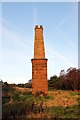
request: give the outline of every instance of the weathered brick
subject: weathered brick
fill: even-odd
[[[37,24],[35,27],[34,45],[34,57],[35,58],[31,59],[32,63],[32,94],[36,94],[36,92],[39,92],[37,91],[47,94],[48,92],[48,87],[47,72],[47,59],[45,57],[44,41],[43,36],[43,28],[41,25],[39,28]]]

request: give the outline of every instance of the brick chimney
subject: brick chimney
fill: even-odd
[[[34,57],[35,58],[31,59],[32,63],[32,94],[36,94],[36,92],[41,92],[45,94],[49,93],[48,92],[48,87],[47,72],[47,59],[45,57],[44,43],[43,32],[43,28],[41,24],[39,28],[38,25],[36,25],[34,31],[35,29],[34,42]]]

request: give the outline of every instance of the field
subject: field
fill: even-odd
[[[79,110],[79,102],[80,100],[79,95],[80,93],[75,91],[71,91],[57,90],[51,90],[47,93],[49,94],[44,96],[43,95],[39,93],[35,96],[31,94],[31,88],[26,88],[14,87],[14,88],[11,94],[10,92],[6,97],[3,97],[3,120],[5,120],[5,116],[6,118],[6,120],[15,119],[15,120],[18,119],[22,118],[20,119],[23,120],[25,117],[25,119],[34,118],[52,118],[64,118],[62,119],[68,118],[72,119],[74,118],[78,119],[80,117]]]

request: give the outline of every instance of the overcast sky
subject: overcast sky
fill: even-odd
[[[72,3],[30,3],[24,2],[26,3],[2,3],[2,17],[0,13],[0,27],[2,24],[2,32],[0,28],[0,32],[0,58],[1,65],[0,68],[1,68],[0,77],[3,81],[7,81],[9,83],[25,83],[30,79],[32,78],[32,68],[31,59],[33,58],[34,42],[34,28],[36,24],[41,25],[43,26],[44,34],[44,39],[45,47],[46,57],[48,60],[48,79],[55,74],[58,75],[63,68],[66,72],[66,70],[71,67],[77,67],[78,65],[78,6],[76,2]],[[1,33],[2,35],[2,42],[1,39]],[[0,7],[1,9],[1,5],[0,3]]]

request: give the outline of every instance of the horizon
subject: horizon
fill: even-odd
[[[60,71],[64,69],[65,71],[71,67],[75,67],[78,68],[78,3],[75,3],[72,2],[68,3],[2,3],[2,17],[0,13],[0,24],[2,27],[2,31],[0,28],[0,40],[2,34],[2,41],[0,41],[0,53],[1,57],[0,60],[2,70],[0,70],[0,78],[4,81],[10,83],[15,83],[17,84],[22,83],[26,83],[29,81],[28,80],[32,79],[32,68],[31,59],[33,58],[34,48],[34,28],[36,24],[38,25],[42,25],[43,27],[44,42],[45,50],[45,55],[48,60],[48,66],[47,70],[48,76],[48,80],[51,76],[55,75],[59,76]]]
[[[15,85],[21,84],[32,83],[32,81],[32,79],[26,80],[28,81],[24,83],[9,83],[6,81],[2,81],[4,80],[0,79],[0,82],[4,82],[3,83],[7,82],[9,84],[17,84]],[[49,77],[51,77],[55,76],[60,77],[55,74],[51,76]],[[67,71],[66,71],[63,69],[65,72],[64,74],[66,75]],[[49,82],[50,79],[51,78],[47,79]],[[80,68],[75,68],[77,69],[79,69],[80,71]],[[30,80],[31,80],[31,82],[29,82]],[[72,67],[70,67],[71,68],[72,70]],[[67,70],[68,70],[68,69],[67,68]],[[73,68],[73,69],[74,69],[74,68]]]

